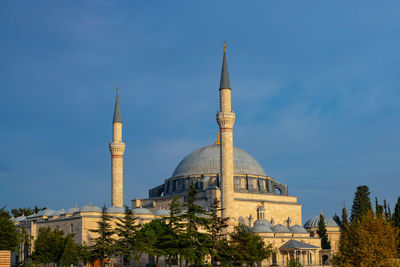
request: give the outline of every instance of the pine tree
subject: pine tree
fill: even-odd
[[[186,209],[186,214],[182,217],[187,221],[186,226],[186,230],[182,237],[186,245],[183,253],[185,257],[190,263],[201,264],[205,256],[209,253],[207,244],[209,244],[209,236],[205,233],[199,232],[199,228],[205,228],[208,222],[208,218],[205,218],[206,211],[201,207],[195,203],[197,191],[194,186],[195,185],[191,183],[188,194],[187,201],[184,206]]]
[[[369,211],[372,211],[371,201],[369,196],[370,194],[368,186],[364,185],[362,186],[358,186],[354,197],[353,202],[351,217],[351,221],[353,221],[359,219]]]
[[[396,227],[400,229],[400,197],[398,197],[397,204],[396,202],[395,209],[393,215],[393,222]]]
[[[131,209],[127,206],[125,206],[124,214],[124,218],[119,218],[116,223],[116,227],[115,232],[120,238],[116,241],[116,250],[119,254],[123,256],[126,263],[128,265],[130,261],[131,261],[138,257],[138,253],[136,249],[137,243],[136,236],[137,232],[140,227],[140,225],[136,223],[136,218],[133,214]]]
[[[272,254],[273,249],[271,244],[266,245],[263,240],[260,236],[250,231],[243,225],[238,225],[240,226],[235,226],[234,231],[230,235],[230,249],[233,251],[232,256],[234,261],[238,262],[242,267],[245,262],[248,266],[252,266],[255,263],[261,263],[264,259],[268,259]]]
[[[112,237],[114,233],[111,226],[111,217],[106,212],[106,208],[104,205],[100,219],[97,224],[99,228],[90,230],[91,232],[99,234],[97,235],[99,236],[93,239],[93,244],[91,247],[91,252],[94,259],[98,259],[101,263],[101,267],[105,267],[105,260],[111,257],[115,250],[115,241]]]
[[[221,216],[222,208],[220,208],[220,202],[216,197],[213,201],[208,214],[210,218],[209,223],[205,226],[209,234],[210,243],[209,246],[211,257],[211,265],[215,265],[216,261],[222,260],[224,252],[223,251],[225,248],[225,242],[222,242],[222,240],[226,235],[225,231],[228,226],[227,222],[229,221],[229,218],[222,218]]]
[[[0,209],[0,250],[9,250],[14,251],[17,247],[19,243],[19,235],[16,227],[12,221],[9,214],[6,210],[5,212],[5,207],[4,207]]]
[[[318,224],[318,228],[317,232],[319,236],[321,239],[321,245],[322,249],[331,249],[331,245],[328,239],[327,231],[326,229],[326,225],[324,221],[324,218],[321,212],[320,217],[320,219]]]

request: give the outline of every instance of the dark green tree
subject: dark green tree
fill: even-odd
[[[381,216],[383,216],[384,212],[384,207],[378,203],[377,197],[375,197],[375,214]]]
[[[134,259],[138,258],[138,251],[136,250],[137,244],[136,240],[137,234],[138,229],[139,231],[140,225],[136,223],[136,218],[133,214],[131,209],[127,206],[125,206],[124,217],[118,219],[118,222],[116,222],[116,227],[115,231],[119,238],[116,242],[116,250],[118,254],[124,257],[124,262],[128,265]]]
[[[208,218],[206,218],[206,211],[201,207],[195,203],[197,191],[193,183],[190,186],[188,194],[187,201],[184,206],[186,209],[186,213],[182,216],[186,221],[186,230],[182,237],[183,242],[185,245],[185,249],[183,250],[183,254],[186,260],[187,260],[191,263],[198,264],[202,264],[205,256],[209,254],[208,245],[210,241],[209,239],[209,235],[205,233],[199,231],[200,228],[205,228],[208,223]]]
[[[371,202],[369,197],[370,193],[368,186],[364,185],[362,186],[358,186],[354,196],[352,209],[351,216],[351,221],[353,221],[359,219],[368,212],[373,210],[372,209]]]
[[[321,248],[324,249],[331,249],[331,245],[328,239],[328,238],[325,221],[324,222],[324,217],[321,212],[320,217],[320,219],[318,224],[318,228],[317,232],[319,236],[321,239]]]
[[[75,243],[73,239],[73,235],[70,234],[65,237],[65,244],[63,252],[61,257],[60,262],[62,266],[78,265],[78,263],[80,259],[80,250],[79,252],[80,247],[79,245]]]
[[[334,217],[333,215],[333,220],[342,228],[343,228],[343,224],[339,216],[335,213]]]
[[[35,263],[48,264],[52,263],[59,264],[65,247],[66,242],[66,238],[63,237],[64,233],[62,230],[55,229],[51,231],[50,226],[46,228],[40,228],[39,230],[37,239],[35,240],[34,247],[35,249],[32,255],[32,258]]]
[[[19,234],[17,229],[13,222],[11,221],[11,217],[7,211],[5,211],[5,207],[4,207],[0,209],[0,250],[9,250],[14,251],[17,247],[19,243]]]
[[[185,224],[181,221],[183,221],[182,210],[182,206],[180,202],[180,197],[175,196],[171,203],[170,208],[170,212],[169,216],[164,218],[163,220],[166,224],[168,229],[165,235],[161,241],[162,245],[166,249],[164,249],[168,256],[168,262],[171,267],[172,263],[172,258],[178,256],[179,256],[180,260],[180,266],[184,248],[186,243],[184,239],[184,234]]]
[[[246,263],[246,265],[250,266],[256,263],[261,263],[264,259],[268,259],[272,254],[273,249],[271,244],[266,245],[263,240],[260,236],[250,231],[243,225],[238,225],[240,226],[235,226],[234,231],[230,235],[230,246],[233,251],[232,255],[234,261],[238,263],[242,266]]]
[[[348,224],[349,223],[348,218],[347,211],[345,207],[343,207],[342,212],[342,224],[344,229]]]
[[[400,232],[400,197],[398,197],[397,204],[396,202],[395,208],[392,219],[393,221],[394,226],[399,230],[399,234]],[[398,247],[399,255],[400,253],[400,245],[399,243]],[[399,241],[400,239],[400,233],[398,239]]]
[[[100,260],[101,267],[104,267],[105,263],[105,260],[111,257],[115,251],[115,241],[112,236],[113,236],[114,232],[111,226],[111,217],[106,212],[106,208],[104,205],[100,219],[97,224],[99,228],[90,230],[91,232],[99,234],[97,235],[99,236],[93,239],[93,244],[91,247],[92,258]]]
[[[167,255],[165,244],[165,237],[168,233],[168,227],[164,221],[160,219],[156,219],[144,225],[140,230],[138,234],[138,239],[140,243],[142,251],[150,255],[155,256],[156,260],[155,260],[158,265],[158,260],[160,256]]]
[[[223,261],[224,255],[227,254],[223,251],[226,249],[226,242],[221,241],[226,238],[226,229],[228,226],[227,222],[229,221],[229,218],[222,218],[221,215],[222,209],[220,206],[220,201],[215,198],[212,203],[212,204],[208,213],[209,217],[209,220],[206,228],[209,234],[209,239],[210,241],[209,246],[209,250],[211,257],[211,265],[215,265],[217,261]]]

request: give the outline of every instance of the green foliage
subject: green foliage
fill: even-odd
[[[382,216],[376,216],[371,210],[361,217],[349,223],[342,234],[340,244],[340,252],[333,259],[334,265],[339,266],[390,266],[389,262],[398,256],[397,251],[399,230],[395,227],[393,225],[391,221]]]
[[[208,214],[210,218],[206,227],[209,234],[210,243],[209,244],[209,250],[211,257],[211,264],[214,265],[218,261],[225,261],[229,259],[226,255],[226,248],[227,242],[225,242],[227,223],[229,220],[229,218],[221,218],[221,214],[222,210],[220,207],[220,202],[216,197],[213,201]]]
[[[294,259],[290,259],[288,262],[287,266],[290,267],[303,267],[303,266],[299,261]]]
[[[35,263],[42,263],[46,264],[53,263],[60,263],[61,258],[64,252],[67,240],[72,240],[72,236],[67,234],[67,237],[63,237],[64,233],[63,231],[57,229],[51,230],[49,226],[48,228],[40,228],[39,230],[37,239],[35,240],[34,247],[35,249],[32,255],[32,258]],[[65,257],[69,257],[67,250]]]
[[[4,206],[0,211],[0,250],[9,250],[14,251],[17,247],[19,243],[19,235],[16,227],[13,222],[12,223],[9,213],[5,210]]]
[[[319,236],[321,239],[321,245],[322,249],[330,249],[331,247],[331,245],[328,239],[326,227],[326,225],[324,221],[324,218],[321,212],[320,217],[320,219],[318,224],[318,228],[317,232]]]
[[[30,207],[26,208],[22,208],[12,209],[11,212],[14,217],[27,216],[37,213],[40,211],[46,209],[44,208],[38,208],[36,205],[32,210]]]
[[[71,235],[67,235],[65,239],[65,244],[63,252],[61,257],[60,262],[62,266],[78,265],[78,263],[80,259],[80,246],[73,241],[73,236]]]
[[[182,235],[182,242],[184,246],[182,253],[189,262],[193,264],[201,264],[203,261],[205,256],[209,254],[208,245],[210,241],[209,235],[205,233],[199,231],[200,227],[204,229],[209,222],[208,218],[205,218],[206,212],[203,208],[196,204],[195,205],[197,191],[194,186],[194,184],[191,184],[189,189],[187,201],[184,206],[186,209],[186,213],[182,217],[186,222],[186,231]]]
[[[125,260],[128,263],[134,259],[138,258],[138,253],[136,248],[137,246],[137,232],[141,226],[136,223],[136,218],[131,211],[128,206],[125,206],[124,218],[118,219],[118,222],[116,222],[116,226],[115,233],[120,237],[116,242],[116,250],[118,254],[123,256]]]
[[[342,228],[343,228],[343,224],[342,221],[339,216],[335,213],[334,217],[333,215],[333,220]]]
[[[383,216],[384,212],[384,208],[381,204],[380,206],[379,204],[376,196],[375,198],[375,211],[376,215]]]
[[[359,219],[370,211],[372,211],[371,201],[369,196],[370,194],[368,186],[364,185],[362,186],[358,186],[354,197],[353,202],[351,217],[351,221],[353,221]]]
[[[93,239],[93,244],[91,247],[91,254],[94,259],[99,259],[102,267],[104,266],[105,260],[112,256],[115,250],[115,246],[114,245],[115,241],[112,236],[113,236],[114,232],[111,226],[111,217],[106,212],[106,208],[104,205],[100,219],[98,223],[98,228],[90,230],[91,232],[99,234],[97,235],[99,236]]]
[[[345,207],[343,207],[342,212],[342,224],[344,229],[348,224],[349,223],[348,218],[347,211]]]
[[[238,225],[240,226],[235,226],[234,231],[230,235],[231,239],[230,242],[230,246],[233,251],[232,256],[234,261],[239,263],[242,265],[245,263],[249,265],[262,262],[265,259],[269,258],[272,254],[273,249],[271,244],[266,245],[260,236],[250,231],[243,225]]]

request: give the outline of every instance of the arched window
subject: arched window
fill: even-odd
[[[70,233],[74,233],[74,231],[73,224],[70,224]]]
[[[262,206],[261,206],[257,208],[257,218],[258,220],[265,219],[265,208]]]

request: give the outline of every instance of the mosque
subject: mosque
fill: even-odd
[[[258,162],[247,152],[233,145],[233,131],[235,116],[231,108],[231,91],[226,53],[225,44],[219,90],[220,108],[216,115],[216,120],[219,127],[219,134],[216,142],[198,149],[183,158],[170,176],[160,184],[149,190],[148,198],[142,199],[136,198],[132,200],[132,211],[141,225],[154,219],[168,216],[170,203],[175,196],[181,196],[180,200],[185,201],[190,184],[194,184],[198,191],[196,203],[207,210],[215,198],[220,199],[222,208],[222,217],[228,217],[230,228],[235,225],[242,224],[261,236],[266,243],[271,243],[275,249],[272,258],[264,262],[262,266],[286,266],[289,259],[295,258],[305,266],[316,266],[324,264],[338,248],[340,229],[333,219],[325,217],[328,235],[332,247],[329,251],[321,249],[321,242],[316,232],[319,220],[319,215],[302,224],[302,206],[298,201],[296,196],[289,195],[288,186],[283,184],[268,176]],[[37,238],[39,227],[57,228],[67,233],[74,233],[75,242],[90,244],[95,235],[89,230],[96,228],[101,212],[99,207],[89,205],[65,210],[52,210],[48,208],[34,215],[17,217],[13,219],[17,226],[26,230],[33,239]],[[117,91],[113,121],[113,137],[109,147],[111,154],[111,206],[105,211],[115,218],[123,218],[123,159],[125,144],[122,140],[122,120],[117,86]],[[13,256],[13,262],[22,261],[25,257],[22,245]]]

